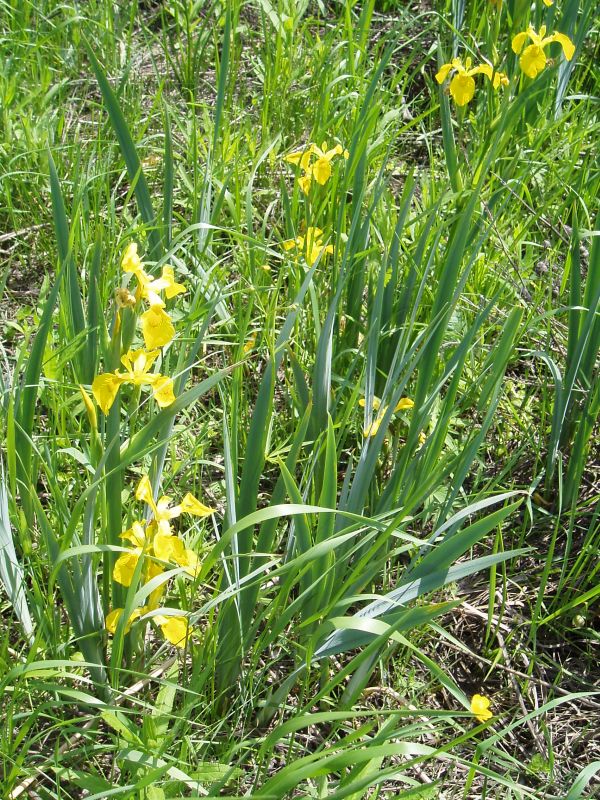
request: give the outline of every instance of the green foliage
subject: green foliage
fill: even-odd
[[[591,796],[599,762],[556,759],[557,737],[545,720],[580,705],[575,721],[582,737],[595,738],[583,712],[596,702],[586,676],[597,614],[599,521],[596,445],[600,407],[600,247],[598,241],[597,74],[592,45],[598,26],[590,0],[568,0],[560,6],[449,2],[430,8],[373,2],[309,3],[303,0],[52,3],[0,1],[0,164],[3,332],[1,351],[0,577],[3,603],[0,752],[6,796],[75,797],[332,797],[455,797],[576,798]],[[164,301],[177,333],[156,358],[160,374],[171,379],[175,400],[160,407],[138,386],[122,385],[106,415],[88,401],[96,376],[122,369],[121,356],[141,345],[142,297],[121,309],[115,292],[137,285],[120,260],[135,241],[151,280],[170,264],[187,291]],[[196,495],[217,512],[171,522],[183,547],[198,556],[197,571],[142,546],[128,587],[115,574],[115,562],[134,549],[120,534],[158,514],[134,498],[141,476],[150,478],[154,497]],[[530,24],[571,36],[576,56],[567,62],[557,41],[545,53],[552,59],[534,80],[524,75],[510,41]],[[478,73],[472,101],[458,107],[450,82],[434,77],[443,64],[468,57],[508,77],[500,86]],[[566,643],[577,631],[581,675],[547,671],[544,636]],[[476,586],[484,586],[481,632],[458,624]],[[175,651],[162,628],[165,616],[189,622],[191,633]],[[494,719],[477,724],[469,707],[476,690],[491,696]],[[538,681],[549,696],[532,706],[527,691]],[[109,633],[106,618],[116,607],[124,611]],[[522,735],[536,735],[525,761]]]

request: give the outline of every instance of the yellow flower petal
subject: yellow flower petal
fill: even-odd
[[[124,272],[129,272],[136,273],[142,268],[142,261],[137,252],[138,244],[132,241],[127,247],[123,254],[121,262],[121,266]]]
[[[533,79],[544,70],[547,60],[543,50],[539,45],[533,44],[526,47],[519,59],[520,67],[526,75]]]
[[[123,612],[123,608],[115,608],[106,616],[105,623],[105,627],[110,633],[114,635],[119,619]]]
[[[487,64],[483,64],[469,71],[469,75],[484,74],[492,84],[494,89],[498,89],[501,85],[508,85],[508,77],[503,73],[495,71],[491,65]]]
[[[366,438],[370,437],[374,437],[378,432],[382,422],[385,411],[382,414],[378,416],[369,424],[364,428],[363,433]]]
[[[154,536],[153,543],[154,554],[162,561],[178,561],[178,559],[183,557],[185,549],[182,541],[177,536],[171,535],[167,535],[159,532]]]
[[[124,552],[116,561],[113,570],[113,579],[118,583],[124,586],[130,587],[135,569],[140,557],[140,550]]]
[[[143,548],[146,541],[146,535],[144,529],[143,524],[138,521],[134,521],[131,528],[125,531],[121,534],[120,538],[125,539],[138,548]]]
[[[414,401],[407,397],[402,397],[399,401],[394,409],[394,413],[401,411],[410,409],[414,407]]]
[[[167,265],[163,267],[162,275],[162,279],[166,284],[164,289],[166,297],[170,299],[178,295],[187,291],[185,285],[176,282],[175,280],[173,267]]]
[[[446,80],[450,72],[453,68],[453,66],[450,62],[442,66],[435,76],[436,81],[441,84]]]
[[[174,388],[174,384],[172,379],[168,377],[158,375],[152,384],[152,389],[154,398],[159,406],[162,408],[169,406],[175,401]]]
[[[306,149],[296,151],[291,153],[284,157],[284,160],[289,163],[300,166],[303,170],[307,170],[309,166],[311,154],[310,144]]]
[[[157,608],[165,589],[165,584],[164,582],[150,593],[147,599],[147,608],[150,610]],[[156,577],[164,572],[162,566],[149,559],[145,571],[145,583],[148,583],[152,578]]]
[[[105,622],[105,627],[110,633],[114,635],[120,618],[122,616],[124,609],[120,608],[115,608],[107,616]],[[128,633],[131,627],[132,623],[142,615],[143,609],[137,608],[132,611],[132,612],[125,626],[124,633]]]
[[[308,172],[302,176],[298,178],[298,184],[302,192],[306,195],[308,195],[312,181],[312,177]]]
[[[140,322],[145,344],[149,350],[162,347],[168,344],[175,337],[175,329],[168,314],[159,306],[154,305],[140,316]]]
[[[372,404],[372,408],[376,411],[379,410],[379,409],[381,405],[381,401],[377,396],[373,396]],[[359,405],[364,408],[366,405],[366,399],[362,398],[359,401]]]
[[[144,502],[150,506],[156,514],[156,505],[154,501],[152,486],[148,475],[143,475],[136,489],[135,496],[138,501]]]
[[[563,50],[566,60],[571,61],[575,52],[575,46],[569,37],[563,34],[559,33],[554,33],[552,37],[550,37],[552,40],[558,42],[561,46]]]
[[[324,157],[318,159],[313,165],[312,170],[312,174],[314,178],[320,185],[324,185],[329,179],[332,173],[331,160]]]
[[[204,517],[215,513],[215,510],[205,505],[190,493],[186,493],[182,500],[180,505],[182,513],[187,513],[195,516]]]
[[[489,710],[491,702],[488,698],[482,695],[476,694],[472,697],[470,706],[472,712],[476,717],[477,720],[482,723],[493,717],[493,713]]]
[[[512,48],[513,52],[518,53],[521,51],[526,41],[530,35],[529,31],[525,31],[516,35],[512,40]]]
[[[192,549],[185,549],[183,555],[180,559],[177,559],[177,563],[181,566],[185,568],[186,573],[195,578],[197,577],[200,571],[200,562],[197,554]]]
[[[243,347],[243,353],[246,354],[252,351],[255,346],[256,342],[256,334],[254,333],[245,343]]]
[[[455,75],[450,83],[450,93],[457,105],[462,107],[470,102],[474,95],[475,89],[475,82],[473,78],[466,74],[459,73]]]
[[[153,618],[159,622],[164,637],[172,644],[181,648],[185,647],[191,633],[191,629],[187,619],[179,616],[166,618],[160,614]]]
[[[79,387],[80,391],[91,427],[95,430],[97,430],[97,416],[95,408],[91,399],[84,387],[80,383]]]
[[[116,374],[110,373],[105,373],[96,377],[92,384],[92,393],[97,403],[105,415],[108,415],[109,411],[113,404],[120,386],[123,381],[121,377]]]
[[[545,5],[548,7],[552,6],[554,4],[554,0],[543,0],[544,5]]]

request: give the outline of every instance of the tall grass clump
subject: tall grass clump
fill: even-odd
[[[6,256],[0,284],[7,308],[1,370],[3,455],[0,461],[0,580],[4,590],[2,768],[7,797],[334,797],[580,798],[591,796],[600,761],[577,744],[567,754],[559,727],[567,715],[580,740],[594,740],[598,704],[591,651],[597,599],[600,250],[597,243],[596,84],[591,43],[598,23],[589,0],[417,4],[412,11],[393,3],[216,2],[16,4],[3,0],[3,102],[2,187]]]

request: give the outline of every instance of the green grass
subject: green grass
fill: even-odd
[[[0,0],[0,233],[2,317],[0,520],[1,781],[7,798],[339,797],[583,799],[594,795],[600,770],[597,644],[600,468],[598,463],[600,251],[598,236],[597,14],[591,0],[503,4],[348,2],[65,2]],[[154,370],[172,379],[176,400],[161,409],[146,388],[122,386],[108,414],[83,402],[97,375],[118,369],[122,352],[143,346],[140,317],[146,301],[118,310],[114,292],[124,285],[121,256],[133,241],[153,278],[170,264],[187,291],[166,302],[177,335],[159,354]],[[182,514],[171,525],[200,562],[196,575],[145,546],[128,587],[113,578],[114,564],[131,546],[120,534],[152,513],[134,494],[146,473],[157,497],[193,494],[216,512],[203,518]],[[569,35],[577,49],[569,62],[556,42],[545,51],[552,60],[535,80],[523,75],[510,39],[530,24]],[[459,108],[434,74],[457,54],[508,75],[498,91],[480,74],[472,102]],[[302,192],[289,153],[323,142],[339,147],[329,179]],[[193,631],[185,648],[174,648],[161,632],[163,615],[186,618]],[[288,243],[314,227],[323,231],[316,257]],[[489,696],[494,718],[480,724],[469,709],[473,694]],[[125,609],[111,636],[105,620],[114,607]],[[138,607],[143,615],[128,630],[126,619]]]

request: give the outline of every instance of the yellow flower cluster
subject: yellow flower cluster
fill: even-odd
[[[313,178],[320,185],[325,185],[331,176],[332,172],[332,161],[335,156],[343,155],[346,160],[350,153],[339,144],[329,150],[325,140],[320,147],[313,143],[308,144],[306,148],[291,153],[284,157],[286,161],[295,165],[299,165],[303,173],[298,179],[298,183],[304,194],[308,194]]]
[[[363,435],[368,438],[376,435],[380,427],[389,406],[385,406],[381,407],[381,401],[378,397],[374,396],[372,405],[374,411],[379,412],[374,420],[365,427],[363,431]],[[407,397],[402,397],[399,401],[394,409],[393,413],[397,413],[401,411],[408,410],[414,407],[414,401]],[[364,408],[366,404],[365,398],[359,399],[359,405]]]
[[[133,274],[138,282],[135,295],[125,288],[117,290],[117,304],[119,308],[133,307],[142,300],[146,301],[149,307],[140,317],[140,324],[146,349],[130,350],[120,360],[126,372],[105,373],[96,377],[92,384],[92,394],[105,415],[109,412],[121,385],[150,386],[156,401],[161,408],[169,405],[175,401],[172,379],[149,371],[160,353],[159,349],[170,343],[175,335],[175,329],[169,316],[164,309],[165,304],[159,293],[164,292],[166,298],[170,299],[186,291],[185,285],[175,282],[173,267],[164,266],[161,277],[153,279],[145,271],[135,243],[131,243],[123,254],[121,265],[124,272]]]
[[[546,37],[546,26],[541,27],[538,34],[530,24],[528,30],[518,33],[512,40],[512,48],[515,53],[521,53],[519,62],[522,70],[528,77],[534,78],[544,70],[548,62],[544,49],[554,41],[560,44],[566,59],[570,61],[574,57],[575,46],[567,35],[556,32]],[[507,75],[496,70],[489,64],[485,63],[471,68],[471,59],[467,56],[464,65],[459,57],[442,66],[435,76],[438,83],[442,84],[451,75],[453,76],[450,82],[449,89],[451,95],[458,106],[464,106],[472,100],[475,92],[475,75],[484,74],[490,81],[495,89],[508,85],[509,81]],[[529,38],[532,43],[523,50],[525,43]],[[547,6],[553,3],[544,1]]]
[[[128,587],[132,584],[140,558],[144,558],[141,574],[144,584],[164,572],[160,562],[173,563],[185,568],[186,573],[193,577],[197,576],[199,569],[198,556],[192,549],[186,548],[182,540],[172,532],[170,521],[185,513],[199,517],[208,516],[215,512],[188,492],[178,505],[172,505],[171,497],[164,495],[155,503],[149,476],[143,476],[136,490],[136,499],[147,504],[152,509],[152,517],[146,525],[139,521],[134,521],[129,529],[120,536],[134,546],[120,555],[114,565],[113,578],[119,584]],[[160,626],[166,639],[177,646],[184,647],[190,632],[185,618],[156,615],[152,619]],[[149,594],[147,606],[133,610],[126,624],[125,633],[129,630],[134,621],[146,613],[157,608],[165,586],[164,583]],[[113,634],[123,612],[120,607],[109,612],[106,621],[106,628]]]
[[[490,81],[495,89],[508,85],[508,78],[504,73],[495,71],[491,65],[485,63],[475,67],[471,67],[471,57],[466,57],[464,66],[460,58],[455,58],[449,63],[443,65],[434,77],[440,85],[453,73],[449,88],[451,95],[458,106],[463,106],[469,103],[475,94],[475,83],[474,76],[481,74],[486,76]]]

